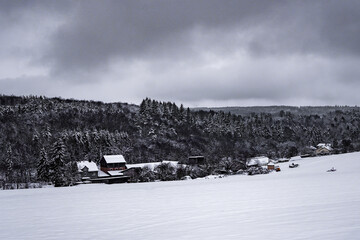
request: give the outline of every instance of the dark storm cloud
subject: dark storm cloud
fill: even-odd
[[[155,57],[163,57],[174,58],[180,54],[196,54],[192,48],[190,32],[197,27],[203,30],[204,41],[216,30],[216,40],[219,45],[224,43],[223,35],[234,32],[227,37],[233,38],[233,48],[242,47],[256,54],[287,54],[295,52],[330,54],[359,54],[360,31],[358,31],[360,16],[360,3],[356,1],[208,1],[147,1],[85,1],[74,4],[74,13],[68,20],[53,36],[53,43],[47,55],[59,72],[75,70],[87,71],[92,68],[105,66],[116,57],[125,60],[130,58]],[[237,39],[236,33],[246,31],[249,36],[246,40]],[[211,47],[204,42],[204,48]],[[217,46],[221,49],[227,46]]]
[[[132,58],[151,57],[159,55],[166,55],[170,58],[183,51],[190,51],[189,46],[188,31],[197,26],[208,28],[221,27],[228,24],[232,25],[241,19],[257,11],[260,7],[255,4],[239,4],[231,1],[117,1],[89,1],[81,3],[76,6],[76,13],[53,36],[53,45],[48,54],[49,59],[53,60],[56,68],[61,72],[65,69],[69,71],[74,69],[86,71],[94,67],[106,66],[109,60],[116,58],[127,60]],[[270,1],[264,1],[263,9],[271,7]]]
[[[323,14],[323,18],[320,29],[323,36],[322,40],[328,44],[330,52],[336,51],[358,56],[360,55],[360,33],[359,29],[360,23],[360,1],[333,1],[326,5],[326,1],[322,6],[327,10],[322,12]]]
[[[359,87],[360,38],[360,1],[321,0],[317,1],[293,1],[271,0],[253,1],[207,0],[148,0],[100,1],[0,1],[0,24],[4,34],[0,38],[0,44],[7,47],[0,49],[0,63],[7,67],[0,77],[9,90],[24,82],[31,88],[30,81],[34,82],[34,91],[65,96],[112,101],[137,101],[146,96],[168,100],[174,100],[191,104],[221,102],[239,104],[250,103],[293,104],[356,104],[360,100],[353,90]],[[17,65],[21,57],[21,72]]]

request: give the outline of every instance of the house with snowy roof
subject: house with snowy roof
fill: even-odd
[[[100,170],[107,173],[113,171],[125,170],[126,168],[126,162],[123,156],[124,155],[104,155],[101,160],[100,163]]]
[[[258,156],[260,157],[255,157],[248,160],[246,165],[248,166],[246,167],[259,166],[266,166],[269,162],[269,158],[264,156]]]
[[[87,179],[94,183],[107,183],[107,184],[128,182],[129,177],[124,175],[122,171],[126,169],[126,161],[122,155],[104,155],[100,161],[100,169],[98,169],[95,163],[91,161],[91,164],[87,163],[86,168],[82,167],[81,170],[84,174],[90,170],[87,169],[91,169],[92,174],[88,173],[92,176],[90,178],[86,178],[87,176],[82,177],[83,180]],[[95,165],[96,167],[96,178],[95,175]]]
[[[81,162],[77,162],[78,170],[79,173],[82,180],[89,180],[94,179],[98,177],[98,167],[95,162],[89,161],[79,161]]]
[[[111,177],[113,181],[115,177],[119,178],[120,182],[124,180],[124,179],[129,177],[124,176],[123,171],[127,169],[126,164],[126,162],[123,156],[124,155],[104,155],[100,161],[100,166],[99,177],[103,179],[106,178]],[[121,181],[120,178],[125,178]]]
[[[319,143],[317,146],[316,150],[315,151],[316,155],[327,155],[331,153],[333,149],[332,150],[331,144],[327,143]]]

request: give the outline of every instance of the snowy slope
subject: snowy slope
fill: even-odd
[[[283,171],[266,175],[246,176],[238,175],[220,179],[206,179],[186,181],[107,185],[85,185],[68,188],[52,188],[28,190],[0,191],[0,239],[210,239],[360,239],[360,153],[347,154],[303,159],[295,162],[300,164],[299,168],[289,169],[287,163],[279,164]],[[328,174],[326,170],[334,166],[338,171]]]

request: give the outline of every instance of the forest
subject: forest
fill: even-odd
[[[273,159],[304,154],[309,150],[309,146],[314,146],[321,142],[332,144],[335,153],[360,151],[360,109],[356,107],[307,107],[302,107],[301,111],[285,111],[290,107],[277,107],[278,111],[260,112],[258,108],[252,113],[238,114],[222,111],[192,109],[170,102],[163,102],[148,98],[144,99],[139,106],[125,103],[107,103],[92,101],[56,98],[49,98],[41,96],[12,96],[0,95],[0,180],[7,182],[24,182],[51,181],[56,185],[66,185],[73,181],[77,171],[76,161],[88,160],[99,162],[102,156],[108,154],[122,154],[128,163],[152,162],[165,160],[174,161],[182,161],[193,155],[203,155],[207,160],[207,164],[213,169],[225,162],[245,162],[248,158],[263,155]]]

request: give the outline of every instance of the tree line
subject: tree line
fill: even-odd
[[[98,162],[104,154],[123,154],[129,163],[151,162],[164,160],[177,161],[185,160],[192,155],[204,155],[212,169],[218,167],[224,161],[244,162],[252,156],[265,155],[271,158],[291,157],[306,152],[309,146],[313,146],[321,142],[332,144],[336,153],[360,150],[360,108],[343,108],[332,111],[324,111],[320,114],[307,113],[303,108],[300,114],[281,110],[274,113],[257,113],[238,115],[222,111],[191,110],[175,103],[158,101],[148,98],[144,99],[139,106],[123,103],[112,103],[32,96],[21,97],[1,95],[0,103],[0,177],[5,182],[21,182],[50,181],[57,185],[68,185],[76,181],[76,161],[88,160]]]

